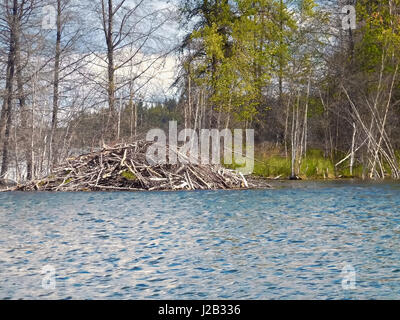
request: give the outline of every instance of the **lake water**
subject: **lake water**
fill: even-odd
[[[0,299],[286,299],[400,299],[400,183],[368,184],[345,182],[296,182],[274,190],[129,193],[0,193]],[[348,275],[349,282],[342,281]],[[344,265],[348,272],[343,274]]]

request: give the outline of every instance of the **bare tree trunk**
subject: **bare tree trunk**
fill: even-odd
[[[135,121],[134,116],[134,111],[133,100],[131,91],[130,89],[129,102],[130,120],[130,139],[132,142],[133,138],[133,134],[134,122]]]
[[[285,111],[286,115],[285,116],[285,122],[284,139],[285,157],[287,160],[288,158],[288,144],[287,146],[288,130],[289,115],[290,107],[290,97],[289,97],[286,110]]]
[[[291,175],[290,179],[294,180],[297,179],[296,164],[296,160],[298,152],[298,112],[300,101],[300,92],[298,92],[297,102],[298,103],[293,105],[292,124],[291,144],[292,153],[291,160]]]
[[[109,47],[107,57],[108,55],[108,100],[109,112],[107,124],[107,130],[110,130],[110,138],[112,139],[115,134],[115,90],[114,67],[114,56],[113,49]]]
[[[353,172],[354,156],[355,141],[356,129],[356,125],[353,121],[353,129],[352,144],[351,148],[350,165],[350,176],[353,176]]]
[[[4,117],[5,121],[5,128],[2,155],[2,163],[0,175],[0,179],[4,179],[8,171],[9,163],[9,144],[12,121],[12,116],[13,108],[12,110],[13,96],[14,73],[15,71],[15,41],[17,36],[16,32],[16,28],[18,21],[18,5],[17,0],[13,1],[12,15],[8,17],[9,21],[10,30],[9,49],[7,65],[7,69],[5,97],[6,102],[5,115]]]
[[[117,131],[117,140],[118,142],[120,138],[121,124],[121,118],[122,102],[122,97],[120,97],[119,101],[120,99],[118,114]]]
[[[15,40],[15,49],[16,55],[15,59],[16,69],[16,75],[18,95],[19,102],[20,108],[21,119],[22,135],[22,145],[24,149],[25,156],[26,162],[26,180],[32,180],[32,159],[31,155],[32,151],[31,148],[31,144],[29,140],[28,115],[28,111],[26,108],[26,103],[25,94],[23,86],[22,69],[21,53],[20,42],[20,33],[18,30]]]
[[[306,156],[307,152],[307,147],[308,129],[308,115],[309,97],[310,93],[311,77],[311,72],[310,72],[308,81],[307,92],[305,108],[304,121],[303,133],[304,141],[304,156]]]
[[[17,129],[14,125],[14,135],[15,153],[15,158],[14,156],[15,162],[15,180],[18,184],[19,183],[21,175],[20,172],[18,154],[19,149],[18,144],[17,133]]]
[[[295,136],[295,142],[296,148],[295,146],[296,151],[295,158],[297,161],[297,168],[296,173],[299,173],[300,171],[302,154],[303,150],[302,151],[303,145],[302,140],[305,136],[301,134],[301,127],[299,115],[300,103],[300,91],[299,93],[298,100],[296,108],[296,115]],[[295,177],[297,180],[297,175]]]
[[[109,112],[105,129],[109,139],[114,139],[116,135],[116,125],[115,102],[115,75],[114,54],[113,31],[114,14],[113,7],[113,0],[108,0],[107,8],[106,10],[105,0],[102,0],[102,15],[103,31],[104,31],[107,48],[107,71],[108,75],[107,88],[108,104]]]
[[[134,135],[136,139],[137,135],[137,131],[138,121],[138,116],[137,103],[134,103]]]
[[[35,162],[34,143],[35,129],[34,122],[34,118],[36,99],[36,84],[37,78],[35,74],[32,85],[33,87],[32,106],[31,111],[31,121],[30,148],[31,152],[30,157],[30,161],[32,164],[32,179],[36,178],[35,177]]]
[[[59,103],[59,78],[60,66],[61,44],[61,0],[57,0],[57,18],[56,25],[57,31],[55,53],[54,73],[53,94],[53,103],[52,118],[50,135],[49,139],[48,156],[48,165],[51,170],[57,162],[57,147],[55,147],[54,138],[57,128],[58,115]]]
[[[189,67],[188,84],[188,93],[189,91],[188,100],[188,126],[191,127],[192,108],[191,90],[191,76],[190,69],[190,65],[189,63]],[[185,124],[185,128],[187,128],[186,126]]]
[[[230,111],[231,109],[231,102],[232,98],[230,96],[228,103],[228,107],[227,118],[226,122],[225,129],[228,129],[229,127],[231,115]]]
[[[184,128],[187,128],[187,112],[186,103],[183,103],[184,119]]]
[[[376,148],[372,167],[371,174],[373,173],[375,169],[378,156],[381,146],[384,135],[385,127],[388,113],[392,97],[393,89],[395,82],[399,65],[397,65],[392,79],[389,95],[387,102],[384,116],[383,120],[379,129],[379,134],[380,134],[378,143]]]
[[[3,99],[3,103],[0,118],[0,141],[2,141],[5,129],[7,112],[7,99],[6,94]],[[10,72],[10,66],[11,65],[7,64],[6,72],[6,76],[7,78]],[[7,86],[5,89],[6,92],[7,88]]]

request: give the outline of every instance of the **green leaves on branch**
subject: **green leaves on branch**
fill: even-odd
[[[385,60],[385,72],[393,72],[394,66],[400,62],[400,16],[397,9],[400,5],[400,0],[388,0],[380,1],[362,0],[357,2],[357,18],[361,27],[359,31],[362,35],[361,39],[357,44],[356,58],[362,70],[371,73],[379,71],[382,63],[382,56]]]
[[[238,121],[252,120],[258,111],[266,108],[258,108],[263,102],[263,88],[269,85],[271,80],[281,75],[289,58],[289,39],[296,23],[284,4],[276,0],[264,0],[252,1],[248,0],[222,1],[204,1],[198,3],[201,20],[200,27],[191,34],[191,42],[201,46],[203,55],[191,62],[189,73],[197,84],[206,87],[210,93],[210,104],[217,110],[228,112],[232,113]]]

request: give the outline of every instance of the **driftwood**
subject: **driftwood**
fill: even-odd
[[[262,184],[248,181],[243,175],[233,170],[225,168],[220,165],[199,165],[187,163],[149,165],[146,159],[146,152],[149,142],[139,141],[132,144],[117,145],[112,147],[106,147],[100,151],[82,155],[67,159],[65,163],[53,171],[51,175],[43,179],[16,186],[12,190],[21,191],[139,191],[164,190],[189,190],[234,189],[264,187],[269,187],[267,183]]]

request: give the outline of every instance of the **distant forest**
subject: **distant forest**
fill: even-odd
[[[311,0],[192,0],[185,1],[115,0],[78,1],[71,0],[3,0],[0,5],[0,160],[1,164],[0,179],[29,180],[41,177],[73,154],[141,138],[152,128],[167,128],[169,120],[177,120],[180,128],[250,128],[255,130],[258,157],[279,156],[290,165],[292,175],[300,175],[308,157],[316,152],[333,166],[345,168],[349,176],[360,175],[374,179],[387,177],[400,178],[400,79],[399,74],[400,52],[400,0],[317,1]],[[153,81],[161,75],[169,58],[178,61],[169,95],[158,94]]]

